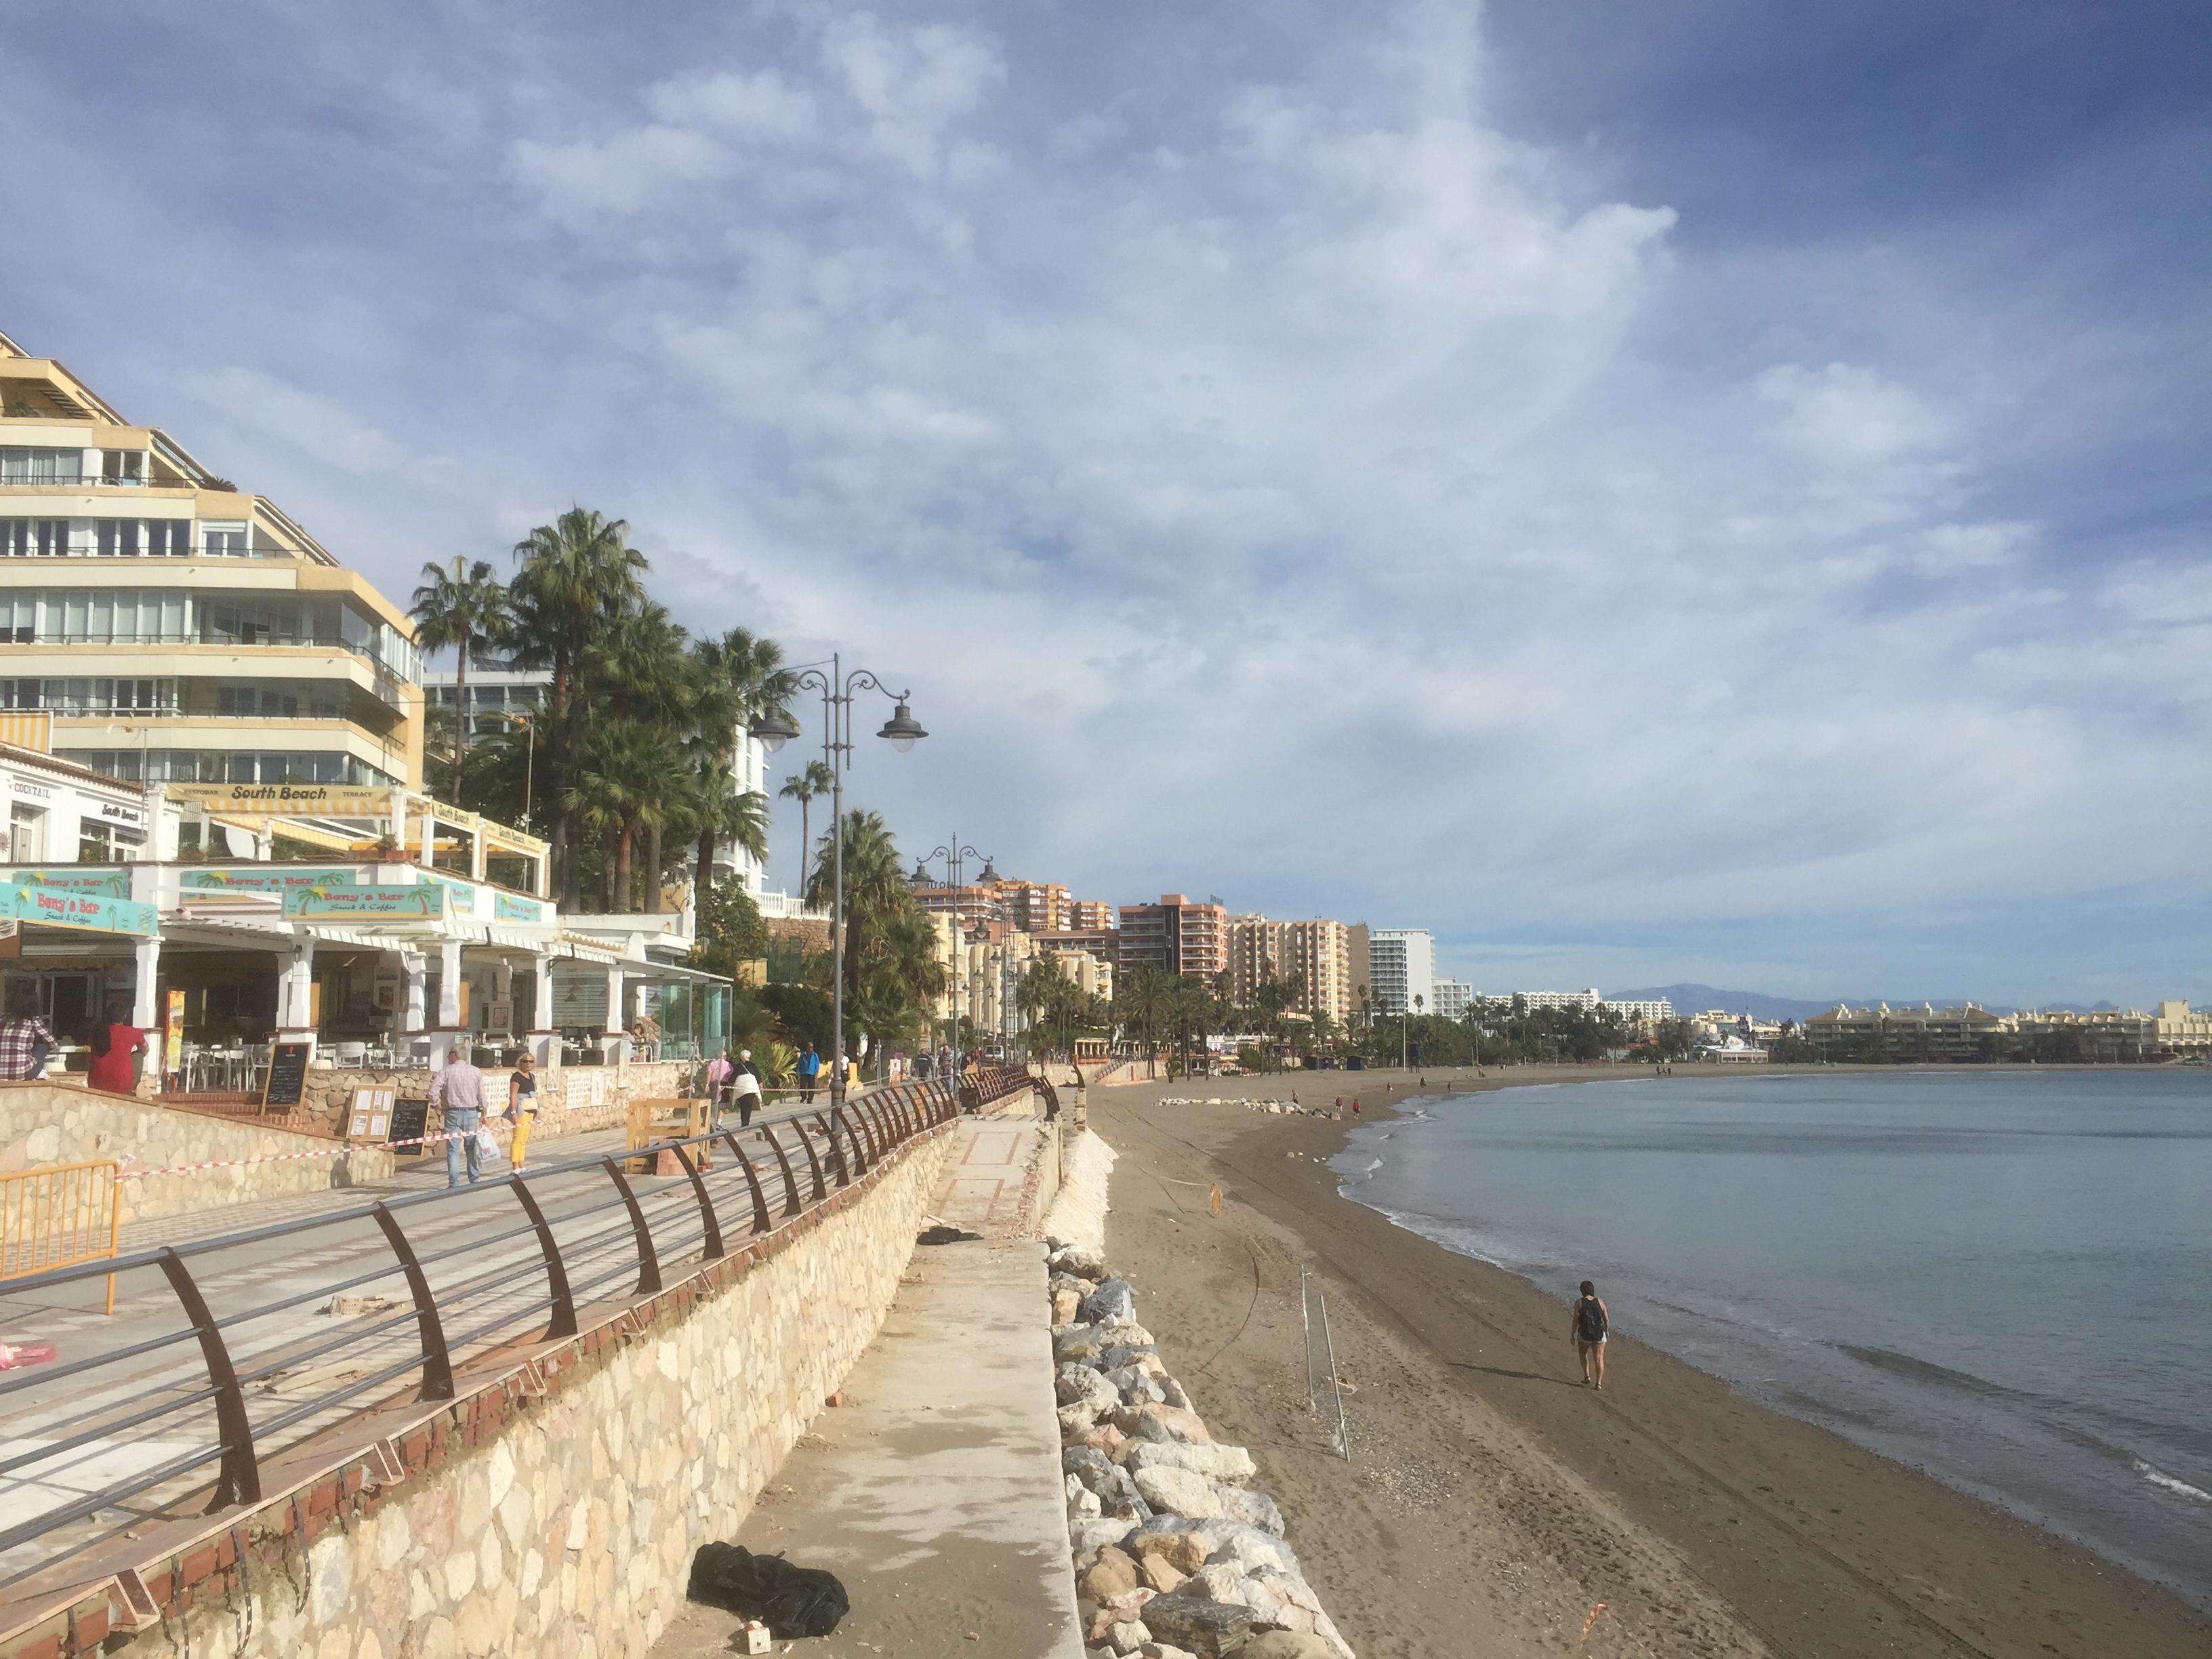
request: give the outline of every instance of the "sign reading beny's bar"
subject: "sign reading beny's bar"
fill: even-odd
[[[304,783],[268,784],[240,783],[212,784],[170,783],[164,787],[167,798],[174,803],[230,817],[262,818],[314,817],[343,819],[382,819],[392,815],[393,792],[389,787]]]
[[[156,912],[152,904],[18,881],[0,887],[0,917],[65,928],[151,937],[155,931]]]
[[[439,884],[373,884],[341,881],[328,881],[286,890],[283,896],[283,914],[288,920],[342,917],[441,921],[447,917],[451,890]]]

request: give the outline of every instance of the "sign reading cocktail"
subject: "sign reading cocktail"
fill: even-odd
[[[288,889],[283,895],[283,915],[288,919],[346,919],[439,921],[448,917],[450,890],[438,884],[368,884],[334,880]]]

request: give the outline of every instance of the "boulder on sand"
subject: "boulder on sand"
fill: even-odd
[[[1146,1533],[1132,1539],[1127,1532],[1118,1535],[1116,1541],[1126,1537],[1141,1560],[1156,1557],[1168,1563],[1186,1577],[1205,1567],[1211,1547],[1200,1534],[1176,1532]]]
[[[1246,1488],[1216,1485],[1214,1490],[1220,1494],[1223,1514],[1228,1518],[1241,1522],[1279,1538],[1287,1531],[1280,1509],[1267,1492]]]
[[[1105,1280],[1085,1297],[1081,1310],[1083,1319],[1096,1323],[1125,1323],[1134,1320],[1135,1295],[1133,1289],[1126,1279],[1116,1278]]]
[[[1243,1523],[1232,1521],[1159,1515],[1143,1523],[1125,1542],[1125,1547],[1141,1553],[1149,1547],[1145,1540],[1148,1535],[1193,1533],[1205,1540],[1207,1561],[1232,1561],[1249,1571],[1273,1570],[1292,1575],[1302,1575],[1294,1550],[1284,1540]]]
[[[1187,1649],[1202,1659],[1213,1659],[1238,1651],[1256,1629],[1255,1617],[1248,1607],[1171,1594],[1153,1598],[1144,1608],[1146,1626],[1154,1635]]]
[[[1132,1439],[1152,1441],[1175,1441],[1211,1444],[1213,1437],[1196,1413],[1164,1404],[1149,1404],[1110,1413],[1111,1420]]]
[[[1139,1587],[1142,1577],[1134,1559],[1117,1547],[1109,1545],[1099,1550],[1096,1561],[1080,1575],[1078,1586],[1080,1594],[1102,1602],[1108,1602]]]
[[[1084,1405],[1090,1407],[1092,1419],[1122,1405],[1121,1395],[1115,1384],[1102,1373],[1079,1363],[1063,1363],[1055,1372],[1055,1395],[1061,1406]]]
[[[1219,1486],[1190,1470],[1173,1468],[1146,1468],[1135,1471],[1133,1477],[1136,1490],[1153,1509],[1190,1517],[1218,1519],[1229,1516],[1223,1496],[1231,1489]]]
[[[1131,1445],[1122,1462],[1133,1474],[1146,1468],[1170,1468],[1185,1469],[1218,1482],[1238,1485],[1253,1478],[1257,1469],[1247,1449],[1224,1443],[1197,1443],[1176,1441],[1140,1441]]]

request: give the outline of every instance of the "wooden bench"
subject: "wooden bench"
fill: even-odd
[[[708,1133],[710,1122],[710,1103],[704,1099],[673,1098],[632,1099],[628,1105],[626,1147],[634,1153],[656,1141],[688,1139]],[[633,1172],[672,1176],[683,1174],[681,1165],[672,1149],[651,1156],[627,1158],[625,1166]],[[702,1170],[712,1167],[708,1146],[703,1143],[689,1150],[695,1164]]]

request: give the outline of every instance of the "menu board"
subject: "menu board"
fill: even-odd
[[[303,1097],[307,1069],[313,1045],[307,1042],[273,1042],[263,1102],[264,1107],[298,1105]]]
[[[352,1091],[346,1134],[349,1140],[388,1141],[398,1091],[390,1088],[357,1088]]]
[[[427,1131],[428,1104],[426,1097],[395,1098],[390,1115],[389,1128],[389,1143],[393,1144],[398,1155],[405,1157],[422,1157],[426,1150],[421,1141]],[[410,1146],[398,1143],[412,1142]]]

